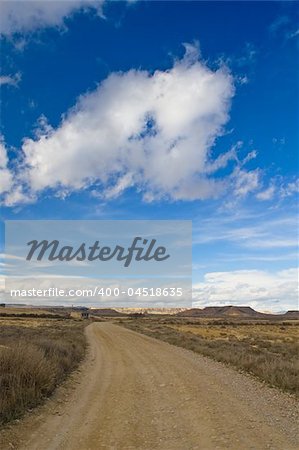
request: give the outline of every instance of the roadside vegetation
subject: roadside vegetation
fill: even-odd
[[[239,370],[250,373],[270,385],[294,394],[299,394],[299,321],[287,321],[279,322],[259,321],[217,320],[177,318],[166,318],[138,317],[120,321],[121,324],[133,330],[184,348],[191,350],[219,361],[233,366]]]
[[[85,321],[76,321],[69,319],[59,319],[31,318],[0,318],[0,425],[19,417],[27,410],[36,406],[52,393],[58,384],[62,382],[69,373],[76,368],[84,356],[86,345],[84,333]]]

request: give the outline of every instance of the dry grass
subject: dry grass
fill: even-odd
[[[69,320],[43,319],[8,319],[0,318],[0,424],[21,416],[27,409],[35,406],[52,393],[57,385],[77,366],[84,355],[86,345],[83,330],[87,322]]]
[[[42,308],[20,307],[14,307],[10,306],[2,307],[0,305],[0,317],[6,318],[10,317],[31,318],[58,318],[56,319],[62,318],[66,318],[69,316],[69,312],[65,309],[59,308]]]
[[[271,385],[295,394],[299,394],[299,346],[298,342],[299,332],[299,322],[291,321],[277,322],[266,322],[250,321],[246,322],[192,319],[194,320],[167,318],[137,318],[129,320],[119,320],[122,324],[131,329],[202,354],[217,360],[231,365],[242,371],[248,372]]]

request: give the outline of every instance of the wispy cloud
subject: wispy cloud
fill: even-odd
[[[273,198],[275,191],[275,187],[272,185],[266,189],[257,193],[256,198],[263,201],[269,200]]]
[[[61,27],[65,26],[65,19],[70,18],[74,12],[81,10],[82,12],[91,11],[91,10],[97,14],[102,16],[102,7],[105,0],[81,0],[47,1],[30,1],[21,0],[17,1],[1,1],[1,10],[0,35],[5,36],[12,36],[16,33],[20,34],[31,32],[35,30],[39,30],[46,27]]]
[[[291,17],[290,15],[280,15],[271,23],[269,27],[269,34],[275,37],[280,37],[282,36],[285,42],[298,36],[299,33],[298,24],[294,25],[294,21]]]
[[[298,217],[296,212],[290,213],[281,217],[281,211],[267,212],[266,213],[255,211],[250,214],[242,216],[237,213],[225,216],[221,216],[216,213],[209,219],[199,220],[193,225],[194,245],[201,245],[222,242],[229,242],[240,248],[246,248],[259,251],[261,249],[282,249],[297,248],[298,242],[298,235],[297,231],[298,221]]]
[[[17,87],[19,83],[21,80],[21,74],[19,73],[17,73],[13,75],[0,75],[0,86],[7,85],[15,87]]]

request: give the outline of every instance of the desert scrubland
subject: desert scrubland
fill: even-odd
[[[227,320],[219,319],[185,318],[163,317],[159,318],[151,316],[121,320],[122,325],[141,333],[196,352],[232,366],[242,371],[252,374],[270,385],[298,395],[299,390],[299,321],[293,320],[244,320],[237,318]]]

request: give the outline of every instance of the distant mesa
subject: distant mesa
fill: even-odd
[[[232,306],[209,306],[202,309],[198,308],[185,309],[181,308],[151,308],[147,309],[141,308],[91,308],[90,311],[91,315],[116,317],[125,316],[134,316],[163,315],[172,315],[177,317],[220,318],[259,319],[266,318],[292,319],[296,320],[299,319],[299,311],[294,310],[281,314],[275,314],[259,312],[248,306]]]
[[[297,310],[290,310],[288,311],[284,314],[283,315],[284,318],[293,319],[299,319],[299,311]]]
[[[177,316],[182,317],[202,317],[213,318],[217,317],[222,318],[234,318],[232,317],[241,318],[261,318],[274,317],[294,319],[299,319],[299,311],[288,311],[287,313],[278,315],[276,314],[268,314],[255,311],[253,308],[246,306],[223,306],[219,307],[215,306],[210,307],[206,307],[202,309],[198,308],[192,308],[178,313]]]

